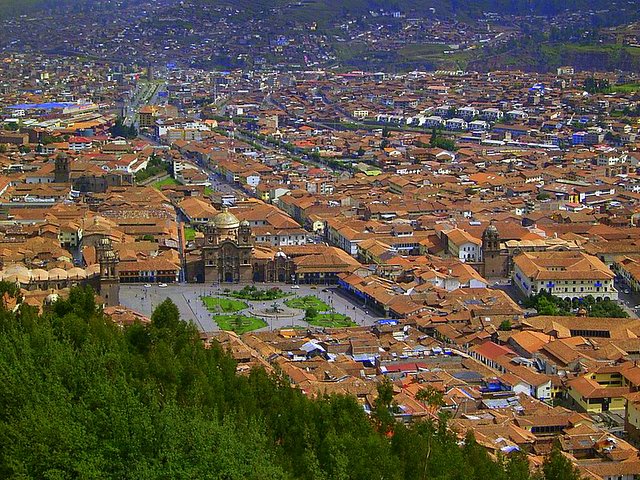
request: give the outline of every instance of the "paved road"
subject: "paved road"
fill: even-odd
[[[223,284],[219,286],[202,284],[171,284],[164,288],[154,285],[149,288],[139,285],[121,285],[120,292],[120,300],[121,304],[145,315],[150,316],[154,308],[167,298],[171,298],[178,308],[184,321],[193,321],[201,331],[209,332],[218,330],[218,325],[213,321],[212,314],[204,307],[199,296],[223,296],[223,289],[238,290],[245,285],[233,284]],[[291,285],[275,284],[255,284],[262,289],[277,286],[298,296],[313,295],[321,299],[338,313],[347,315],[359,325],[371,325],[380,317],[358,301],[345,295],[335,287],[329,287],[300,285],[298,289],[292,289]],[[251,310],[259,309],[270,306],[273,302],[249,302],[250,309],[243,312],[261,317],[269,324],[264,330],[281,328],[293,325],[307,326],[303,320],[304,312],[300,311],[299,315],[287,318],[263,316]],[[277,303],[282,303],[285,299],[280,299]]]

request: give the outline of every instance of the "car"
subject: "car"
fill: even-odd
[[[158,286],[162,288],[164,288],[168,286],[166,283],[160,283]]]
[[[291,285],[291,287],[289,288],[294,289],[300,289],[300,286],[298,285]]]
[[[624,293],[626,294],[630,294],[630,290],[628,289],[624,289]]]
[[[311,286],[310,289],[316,290],[318,288],[315,286]]]
[[[146,284],[145,283],[144,288],[151,288],[151,284]]]

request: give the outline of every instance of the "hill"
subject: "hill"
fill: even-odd
[[[269,376],[260,368],[245,376],[237,375],[234,360],[216,345],[206,349],[193,326],[180,321],[176,306],[168,299],[156,308],[150,325],[134,325],[123,330],[111,323],[96,305],[91,289],[74,288],[68,300],[56,301],[52,310],[40,315],[31,307],[23,306],[16,312],[0,311],[0,478],[99,479],[310,479],[463,479],[530,480],[525,455],[517,453],[497,463],[468,435],[462,447],[446,426],[446,417],[408,427],[394,423],[391,384],[380,383],[378,400],[369,418],[354,398],[334,395],[311,400],[279,376]],[[569,463],[558,453],[547,462],[557,467],[548,479],[574,479]],[[0,292],[16,287],[0,282]]]
[[[464,18],[481,18],[485,12],[498,12],[502,14],[529,15],[552,15],[567,11],[597,10],[610,7],[611,2],[603,0],[422,0],[418,2],[411,0],[261,0],[254,1],[246,0],[198,0],[198,1],[218,5],[228,5],[248,14],[275,12],[287,12],[290,18],[311,21],[334,19],[347,15],[360,16],[372,11],[400,12],[408,16],[430,16],[445,17],[458,16]]]

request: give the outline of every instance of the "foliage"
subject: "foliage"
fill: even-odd
[[[185,240],[186,242],[195,241],[196,231],[194,228],[190,227],[184,227],[184,232]]]
[[[141,170],[135,174],[135,178],[137,182],[142,182],[145,180],[163,173],[170,173],[170,166],[168,163],[164,162],[162,158],[154,154],[151,156],[145,169]]]
[[[441,148],[448,151],[454,151],[458,148],[456,148],[455,140],[453,139],[442,137],[437,130],[433,128],[431,133],[430,146],[433,147]]]
[[[224,312],[226,313],[237,312],[248,308],[248,304],[244,302],[238,300],[234,300],[226,298],[204,296],[200,298],[209,311],[216,312]]]
[[[512,325],[510,321],[508,319],[504,319],[506,320],[502,321],[498,328],[501,331],[509,331],[512,329]]]
[[[138,133],[134,126],[125,126],[123,119],[119,117],[116,120],[113,126],[109,130],[112,137],[122,137],[126,139],[132,139],[137,137]]]
[[[305,315],[305,321],[311,325],[320,327],[331,328],[339,328],[356,326],[357,324],[351,320],[348,316],[335,313],[319,313],[314,316],[309,316]],[[309,313],[308,311],[313,309],[308,309],[307,313]]]
[[[235,292],[231,292],[229,295],[233,297],[248,300],[256,301],[273,300],[285,297],[288,295],[279,288],[275,287],[267,290],[261,290],[252,285],[247,285],[240,290]]]
[[[593,94],[600,93],[608,93],[610,90],[610,85],[609,80],[605,79],[598,79],[594,77],[589,77],[585,79],[583,86],[586,92]]]
[[[399,408],[393,403],[393,385],[388,381],[381,383],[370,420],[355,398],[335,395],[310,399],[281,376],[267,374],[262,368],[237,376],[235,360],[215,343],[205,348],[195,327],[180,320],[177,308],[168,298],[154,311],[150,325],[136,324],[122,329],[105,318],[90,289],[73,288],[69,296],[41,315],[32,307],[24,305],[15,313],[0,309],[0,478],[190,479],[197,478],[237,480],[286,479],[359,479],[420,480],[433,477],[442,480],[466,479],[529,480],[521,455],[494,462],[470,435],[459,448],[458,439],[447,427],[446,417],[405,426],[392,420]],[[550,479],[575,478],[558,451],[545,464]]]
[[[428,405],[434,407],[440,407],[444,405],[444,396],[442,392],[430,385],[420,390],[416,395],[416,399],[423,402]]]
[[[580,475],[578,470],[562,453],[558,442],[556,441],[549,456],[545,458],[542,468],[545,480],[580,480]]]
[[[311,306],[310,306],[306,308],[305,313],[305,319],[307,319],[311,320],[318,316],[318,311],[315,307]]]
[[[18,301],[22,301],[22,295],[20,291],[20,288],[17,283],[10,282],[5,280],[0,280],[0,297],[3,297],[5,293],[11,297],[17,299]]]
[[[628,317],[627,312],[618,305],[615,301],[609,300],[605,300],[597,301],[593,296],[589,295],[583,298],[578,296],[576,301],[562,299],[543,291],[536,295],[531,296],[525,303],[525,308],[535,308],[539,315],[564,316],[571,316],[576,314],[576,310],[584,308],[587,312],[588,316],[593,317],[624,318]]]

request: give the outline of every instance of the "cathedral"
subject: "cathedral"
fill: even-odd
[[[251,282],[253,278],[252,256],[253,244],[253,238],[250,225],[245,221],[241,222],[226,207],[206,225],[204,233],[204,243],[202,247],[202,256],[204,267],[204,281],[208,283],[237,282]]]

